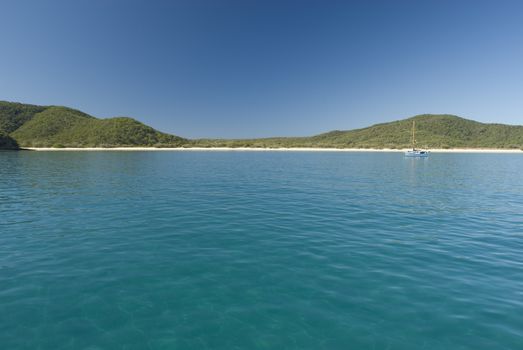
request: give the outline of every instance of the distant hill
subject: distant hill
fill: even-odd
[[[57,106],[40,106],[0,101],[0,148],[13,149],[18,146],[25,147],[105,147],[128,146],[175,147],[266,147],[270,148],[287,147],[348,148],[410,148],[412,120],[416,120],[416,137],[419,147],[428,148],[490,148],[523,149],[523,126],[516,126],[500,124],[486,124],[450,115],[421,115],[406,119],[374,125],[366,128],[344,131],[333,131],[309,137],[289,137],[253,139],[205,139],[191,140],[160,132],[131,118],[123,117],[99,119],[74,109]]]
[[[342,144],[348,147],[371,147],[394,148],[405,148],[410,146],[412,121],[416,120],[416,137],[419,147],[433,148],[523,148],[523,126],[517,126],[498,124],[486,124],[450,115],[437,115],[425,114],[402,120],[375,125],[361,129],[346,131],[335,131],[315,136],[310,139],[320,143]]]
[[[211,140],[207,139],[194,141],[196,145],[204,147],[218,146],[239,147],[314,147],[337,148],[407,148],[411,146],[411,135],[412,121],[416,120],[416,137],[418,146],[426,148],[506,148],[519,149],[523,148],[523,126],[517,126],[498,124],[487,124],[465,119],[451,115],[433,115],[427,114],[388,123],[378,124],[365,128],[346,131],[333,131],[309,137],[277,138],[230,140]]]
[[[6,102],[0,102],[0,131],[5,136],[0,143],[0,147],[13,149],[11,140],[23,147],[101,147],[134,146],[176,147],[187,142],[187,140],[177,136],[162,133],[131,118],[123,117],[100,119],[93,117],[80,111],[65,107],[53,106],[38,106]]]

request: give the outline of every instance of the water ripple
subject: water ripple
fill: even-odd
[[[523,159],[519,155],[471,154],[435,154],[426,160],[405,159],[399,154],[322,153],[134,152],[0,152],[0,316],[0,348],[9,349],[523,349],[523,257]]]

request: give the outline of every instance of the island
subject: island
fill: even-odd
[[[410,147],[410,131],[412,120],[416,120],[418,146],[428,149],[451,150],[509,150],[520,151],[523,147],[523,125],[488,124],[462,118],[454,115],[424,114],[405,119],[373,125],[365,128],[350,130],[338,130],[307,137],[281,137],[250,139],[190,139],[158,131],[132,118],[126,117],[119,117],[100,119],[75,109],[61,106],[41,106],[12,102],[0,101],[0,149],[8,150],[19,149],[163,149],[235,149],[350,150],[401,150]]]

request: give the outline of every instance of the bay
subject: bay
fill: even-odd
[[[523,157],[517,154],[433,154],[427,159],[405,159],[401,153],[297,152],[0,152],[0,349],[523,349]]]

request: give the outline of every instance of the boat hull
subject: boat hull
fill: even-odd
[[[429,156],[429,152],[425,151],[406,151],[405,153],[405,157],[411,157],[424,158]]]

